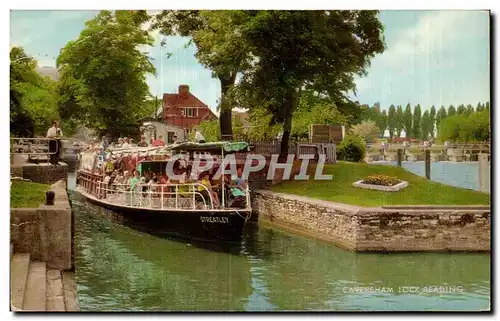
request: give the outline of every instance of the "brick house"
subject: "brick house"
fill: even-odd
[[[178,93],[165,93],[163,96],[163,119],[166,124],[179,127],[189,133],[194,127],[199,125],[202,121],[208,121],[217,119],[217,116],[211,111],[209,107],[189,91],[189,85],[180,85],[178,88]]]

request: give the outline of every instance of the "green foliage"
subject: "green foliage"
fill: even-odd
[[[56,107],[56,101],[55,84],[50,78],[41,76],[36,70],[37,62],[33,59],[27,56],[22,47],[13,47],[10,52],[10,127],[11,135],[17,136],[30,137],[41,135],[45,135],[45,131],[50,127],[51,121],[59,117]]]
[[[448,117],[452,116],[456,114],[456,110],[454,106],[452,105],[450,105],[448,109],[447,114]]]
[[[249,127],[248,136],[253,139],[260,140],[271,140],[276,138],[282,130],[282,126],[279,124],[272,124],[272,115],[267,112],[264,108],[253,108],[249,113]]]
[[[343,125],[348,124],[349,117],[341,113],[336,106],[335,106],[327,99],[319,97],[312,92],[306,91],[301,96],[297,110],[293,113],[291,135],[298,138],[300,137],[305,138],[309,137],[309,132],[311,124]]]
[[[401,105],[398,105],[396,111],[396,120],[398,120],[394,123],[396,124],[395,128],[396,136],[399,137],[401,136],[401,133],[404,128],[404,115],[403,110]]]
[[[441,121],[445,118],[447,117],[447,113],[445,108],[446,107],[442,106],[441,107],[437,113],[436,116],[436,128],[438,133],[439,133],[440,125]]]
[[[421,108],[419,104],[417,104],[414,108],[412,126],[412,136],[408,136],[410,137],[419,138],[422,136],[421,129],[421,116],[422,118]]]
[[[383,135],[388,125],[388,120],[387,111],[385,110],[383,110],[380,114],[376,122],[377,127],[381,130],[381,134]]]
[[[403,119],[403,124],[406,135],[406,137],[412,137],[412,132],[413,134],[412,128],[413,130],[412,123],[413,119],[412,118],[412,112],[410,104],[408,103],[405,109]]]
[[[366,152],[366,146],[365,141],[361,137],[354,135],[346,135],[339,145],[337,155],[338,159],[353,162],[360,162],[364,160]]]
[[[385,186],[393,186],[399,183],[401,181],[400,180],[394,177],[389,176],[385,175],[371,175],[364,178],[363,183],[367,184]]]
[[[484,109],[484,105],[479,102],[478,103],[476,107],[476,111],[479,112],[483,111]]]
[[[459,105],[456,111],[456,114],[460,114],[458,115],[465,113],[466,111],[466,107],[462,104],[460,105]]]
[[[207,142],[221,141],[220,140],[220,129],[218,120],[213,120],[211,121],[205,121],[201,123],[198,127],[198,129],[202,134]],[[193,130],[190,134],[190,140],[194,141],[195,137],[195,131]]]
[[[365,141],[370,142],[374,140],[376,138],[380,136],[381,132],[379,128],[376,125],[374,121],[363,121],[362,123],[352,126],[350,131],[353,135],[358,136],[364,139]]]
[[[238,86],[240,105],[250,108],[264,108],[273,116],[271,122],[283,124],[282,153],[287,153],[289,135],[291,131],[293,114],[299,103],[301,90],[314,90],[320,95],[329,97],[342,113],[345,106],[349,106],[349,91],[355,89],[354,75],[364,75],[371,59],[375,54],[383,52],[382,25],[378,19],[376,11],[345,10],[317,11],[247,11],[244,25],[239,30],[241,39],[245,39],[246,48],[254,58],[252,68],[244,73]]]
[[[422,117],[421,124],[421,135],[422,136],[418,137],[424,140],[428,139],[432,128],[434,126],[432,126],[430,114],[428,110],[426,110],[423,115]]]
[[[89,128],[97,130],[100,134],[107,133],[113,136],[136,134],[138,120],[150,113],[146,105],[149,89],[145,78],[147,73],[155,74],[155,69],[145,54],[138,50],[138,46],[153,45],[154,39],[140,27],[144,18],[139,15],[129,11],[109,11],[103,10],[95,18],[87,22],[85,28],[76,41],[71,41],[62,49],[57,61],[61,74],[58,90],[60,97],[58,104],[60,113],[80,122]]]
[[[481,112],[477,112],[469,115],[465,114],[458,114],[447,118],[441,121],[439,132],[439,137],[441,141],[464,142],[480,142],[488,140],[490,137],[490,121],[489,114],[486,110]]]
[[[429,119],[430,126],[429,129],[431,137],[434,138],[435,134],[434,131],[435,133],[436,113],[436,109],[434,105],[433,104],[430,110]]]
[[[207,142],[221,141],[221,133],[219,124],[219,120],[213,120],[211,121],[205,121],[199,124],[198,128],[204,137]],[[247,135],[246,134],[246,130],[241,120],[233,115],[232,123],[233,129],[234,139],[245,139]],[[195,140],[195,131],[191,131],[190,136],[190,140]]]
[[[465,114],[469,115],[473,113],[474,113],[474,107],[473,109],[472,105],[468,104],[470,105],[467,105],[465,112]]]
[[[393,138],[394,135],[397,130],[398,126],[398,122],[396,108],[393,104],[389,108],[389,110],[387,120],[387,127],[389,132],[390,138]]]

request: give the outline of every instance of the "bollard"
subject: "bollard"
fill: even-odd
[[[431,154],[430,150],[425,150],[425,174],[426,178],[430,180],[431,166]]]
[[[488,154],[482,153],[478,155],[479,167],[478,165],[479,174],[478,172],[479,182],[479,190],[483,192],[489,193],[490,191],[490,175],[488,158]]]
[[[397,165],[398,167],[402,167],[403,150],[400,148],[401,149],[397,149]]]
[[[47,191],[46,194],[46,205],[54,205],[55,195],[54,191]]]

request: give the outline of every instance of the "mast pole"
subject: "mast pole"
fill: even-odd
[[[225,173],[225,168],[223,168],[222,171],[222,208],[226,207],[225,206],[225,178],[224,171]],[[225,167],[224,157],[224,153],[223,148],[221,148],[222,161],[222,165],[223,163]]]

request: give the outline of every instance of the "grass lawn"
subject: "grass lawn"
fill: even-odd
[[[10,199],[10,208],[34,208],[38,207],[45,202],[45,195],[46,191],[50,188],[50,185],[35,183],[31,182],[17,181],[12,181]]]
[[[272,191],[299,195],[329,201],[371,207],[386,205],[490,205],[490,194],[450,186],[428,180],[396,166],[378,165],[359,163],[338,162],[340,163],[325,166],[322,173],[333,175],[332,180],[313,180],[315,173],[311,173],[308,181],[285,181],[271,187]],[[408,181],[409,186],[397,192],[386,192],[362,189],[351,185],[355,182],[373,174],[386,175]]]

